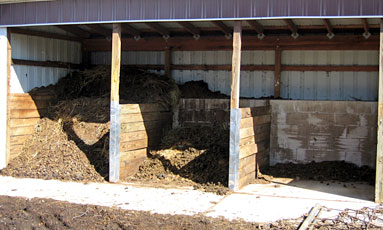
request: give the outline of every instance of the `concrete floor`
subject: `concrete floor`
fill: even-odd
[[[287,179],[282,179],[270,184],[249,185],[235,193],[224,196],[197,191],[190,188],[155,188],[129,184],[89,183],[90,184],[33,179],[18,179],[10,177],[0,177],[0,195],[4,195],[31,198],[48,198],[82,204],[90,204],[121,208],[129,210],[146,211],[164,214],[180,214],[191,215],[200,214],[213,217],[223,216],[228,219],[242,219],[253,222],[271,222],[282,219],[298,218],[308,212],[317,203],[332,210],[322,213],[322,217],[333,217],[340,211],[346,209],[359,209],[365,207],[377,207],[373,201],[375,187],[359,183],[323,183],[312,181],[294,181]]]

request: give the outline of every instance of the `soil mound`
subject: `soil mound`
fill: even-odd
[[[226,99],[230,98],[230,97],[219,92],[214,92],[209,89],[207,83],[203,81],[191,81],[183,84],[184,85],[179,85],[180,91],[181,89],[181,97],[184,98],[192,98],[211,99]]]
[[[295,164],[291,163],[283,164],[277,164],[265,170],[261,173],[275,177],[280,177],[297,178],[305,180],[327,181],[334,180],[342,182],[351,182],[362,181],[367,182],[371,185],[375,185],[375,170],[367,166],[358,167],[354,164],[341,161],[326,161],[322,162],[313,162],[306,164]]]
[[[209,126],[191,126],[170,130],[163,139],[159,149],[151,151],[147,159],[140,167],[136,175],[129,179],[133,181],[154,182],[169,183],[183,185],[191,185],[198,189],[223,194],[227,193],[228,173],[229,151],[228,147],[229,132],[225,127],[215,125]]]

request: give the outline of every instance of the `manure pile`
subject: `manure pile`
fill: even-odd
[[[0,175],[7,175],[11,176],[80,181],[103,181],[108,178],[109,120],[110,68],[98,67],[88,70],[74,72],[63,78],[55,85],[34,89],[29,93],[37,95],[42,92],[52,92],[56,98],[46,115],[35,127],[35,133],[26,142],[19,156],[12,160],[6,169],[0,170]],[[120,95],[121,103],[158,103],[170,107],[177,103],[179,96],[179,89],[173,80],[155,74],[137,70],[131,70],[122,68],[121,73]]]
[[[165,135],[159,148],[150,152],[149,156],[140,167],[138,172],[127,180],[134,182],[138,181],[142,182],[179,185],[184,186],[192,186],[196,189],[217,193],[222,195],[227,193],[228,174],[229,150],[228,142],[229,138],[229,130],[219,125],[195,125],[171,130]]]

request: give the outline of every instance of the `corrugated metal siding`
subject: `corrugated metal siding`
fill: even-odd
[[[12,52],[12,58],[17,59],[40,61],[59,61],[80,64],[81,60],[81,44],[77,42],[73,42],[61,40],[44,38],[40,37],[17,34],[12,34],[11,38]],[[11,93],[25,93],[36,87],[45,86],[56,83],[58,79],[69,73],[70,69],[32,66],[14,65],[12,66],[11,83]]]
[[[282,72],[281,79],[281,97],[291,99],[318,100],[356,100],[373,101],[377,100],[378,88],[378,72],[316,72],[308,71],[304,72],[290,71],[288,72]],[[285,65],[378,65],[378,51],[282,51],[282,64]]]
[[[356,100],[373,101],[377,100],[378,72],[318,72],[308,71],[304,72],[290,71],[283,71],[281,77],[281,97],[286,99],[309,100]],[[282,51],[282,65],[378,65],[378,51]],[[208,83],[209,89],[213,91],[219,91],[230,96],[231,76],[231,71],[207,71],[185,70],[172,70],[172,76],[179,85],[189,81],[197,81],[202,80]],[[240,93],[242,97],[253,97],[257,98],[273,96],[274,87],[274,75],[273,71],[241,71],[241,84]],[[176,51],[172,53],[172,64],[177,65],[226,65],[231,64],[232,58],[232,51]],[[123,52],[122,63],[127,64],[151,64],[160,65],[164,64],[164,52]],[[242,51],[242,65],[274,65],[274,51]],[[109,52],[98,52],[92,54],[92,64],[109,64],[111,59]]]
[[[160,0],[116,0],[112,1],[104,0],[58,0],[54,1],[22,3],[16,4],[5,4],[0,6],[0,25],[52,24],[65,23],[132,21],[144,20],[149,21],[194,20],[219,19],[248,18],[309,17],[333,17],[376,16],[383,15],[383,0],[280,0]]]

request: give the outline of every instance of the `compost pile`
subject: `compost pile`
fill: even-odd
[[[306,164],[295,164],[291,163],[281,164],[277,164],[264,170],[262,173],[268,175],[275,177],[280,177],[297,178],[305,180],[328,181],[352,182],[361,181],[367,182],[371,185],[375,185],[375,170],[367,166],[358,167],[354,164],[341,161],[325,161],[323,162],[313,162]]]
[[[215,192],[218,194],[226,194],[227,190],[228,176],[229,151],[228,147],[229,131],[222,126],[216,125],[196,125],[170,130],[162,140],[161,147],[157,150],[152,150],[148,157],[140,167],[138,172],[128,180],[132,181],[137,181],[155,183],[178,185],[189,185],[195,188],[210,192]]]
[[[55,85],[32,90],[31,94],[37,94],[50,91],[55,93],[57,99],[49,109],[46,115],[35,127],[35,132],[32,137],[27,140],[19,156],[12,160],[8,166],[0,174],[18,177],[25,177],[80,181],[103,181],[108,178],[109,120],[110,69],[99,67],[94,69],[75,72],[62,79]],[[162,76],[137,70],[121,69],[120,91],[121,103],[158,103],[170,107],[177,103],[179,95],[179,91],[176,84],[171,80]]]
[[[209,99],[226,99],[230,98],[230,97],[219,92],[214,92],[209,89],[207,83],[203,81],[191,81],[179,86],[179,88],[181,92],[181,97],[184,98],[190,98]]]

